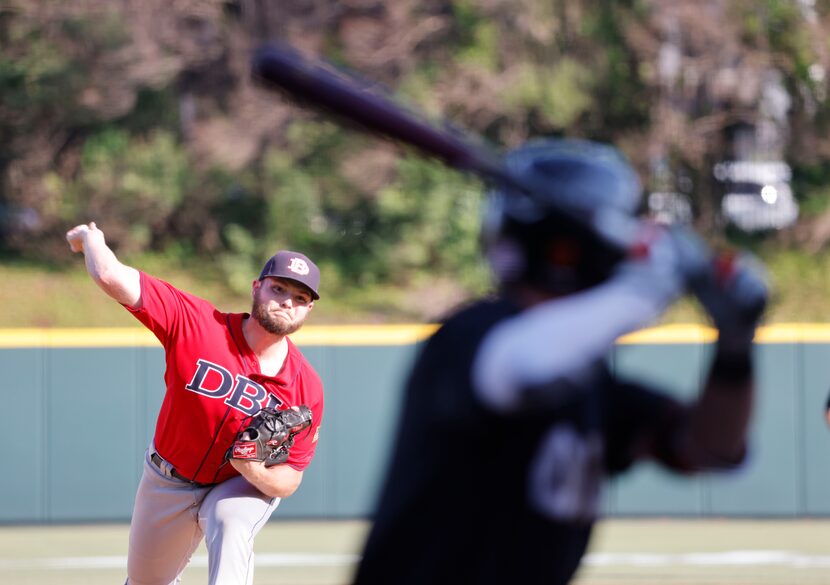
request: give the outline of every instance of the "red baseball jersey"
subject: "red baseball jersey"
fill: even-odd
[[[288,338],[288,352],[282,369],[274,377],[261,374],[258,359],[247,344],[242,331],[242,323],[247,314],[220,312],[208,302],[149,275],[141,272],[141,289],[142,307],[130,310],[163,344],[166,360],[165,382],[166,391],[156,425],[154,443],[156,450],[183,475],[199,483],[218,483],[238,474],[230,464],[225,462],[225,454],[234,441],[246,418],[265,407],[283,409],[306,404],[312,410],[313,422],[310,428],[297,434],[287,464],[297,470],[304,470],[313,457],[323,413],[323,390],[320,378],[295,345]]]

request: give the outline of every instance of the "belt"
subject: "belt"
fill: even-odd
[[[168,463],[157,453],[153,452],[151,455],[151,460],[158,469],[165,473],[165,468],[164,464],[167,463],[169,475],[174,478],[192,485],[196,487],[211,487],[216,484],[203,484],[192,480],[179,473],[174,467]]]

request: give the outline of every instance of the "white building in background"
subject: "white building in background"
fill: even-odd
[[[715,178],[726,186],[721,205],[721,212],[724,220],[742,230],[749,232],[780,229],[793,225],[799,217],[799,207],[790,187],[791,169],[786,163],[779,161],[762,162],[758,161],[728,161],[717,164],[714,170]]]

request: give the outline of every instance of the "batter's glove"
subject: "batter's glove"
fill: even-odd
[[[643,222],[635,242],[629,251],[628,257],[616,267],[616,279],[637,292],[638,297],[650,301],[658,314],[664,310],[685,292],[688,282],[685,263],[685,247],[675,231],[653,224]]]
[[[238,435],[236,440],[226,454],[226,459],[236,459],[252,461],[264,461],[267,468],[282,463],[288,459],[289,451],[293,445],[295,435],[310,426],[312,422],[312,413],[310,408],[305,405],[284,410],[277,410],[270,408],[264,408],[247,419],[244,428]]]
[[[725,251],[714,254],[697,234],[684,228],[674,228],[671,232],[672,247],[678,260],[678,266],[684,277],[687,286],[710,316],[719,332],[719,351],[732,356],[745,355],[750,351],[756,328],[763,315],[769,295],[766,271],[762,264],[751,254],[741,251]]]
[[[710,269],[692,282],[692,290],[702,305],[710,315],[719,332],[719,351],[729,355],[737,355],[746,354],[750,351],[756,328],[762,318],[768,300],[769,290],[766,271],[761,263],[753,256],[745,252],[726,252],[713,257],[710,265]]]

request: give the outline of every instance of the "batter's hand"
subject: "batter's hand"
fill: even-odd
[[[768,301],[769,291],[766,268],[753,256],[745,252],[738,253],[724,253],[713,257],[711,269],[701,278],[693,284],[693,290],[701,304],[711,317],[719,332],[719,350],[729,354],[745,354],[750,351],[756,328],[762,318]]]
[[[686,286],[682,254],[676,237],[673,231],[658,225],[644,222],[635,244],[626,259],[616,267],[616,280],[637,291],[639,297],[649,300],[661,312],[685,292]]]
[[[69,244],[71,251],[75,253],[79,253],[84,251],[84,243],[88,234],[93,231],[101,232],[93,221],[88,224],[81,224],[69,230],[66,234],[66,238]]]

